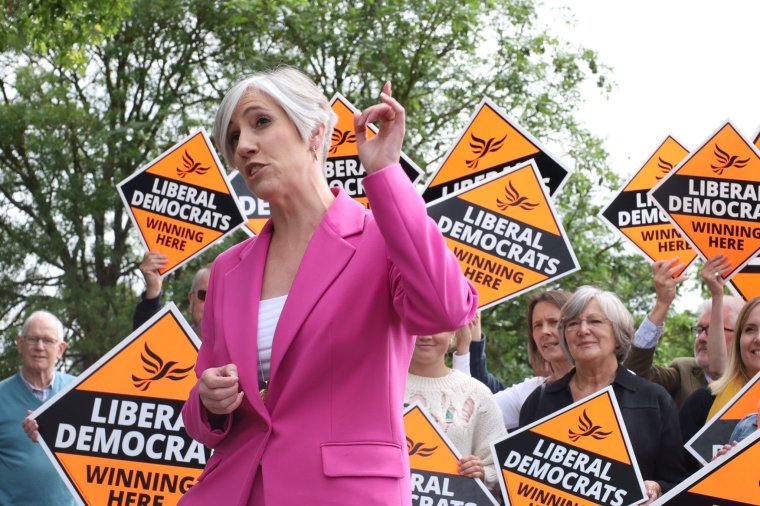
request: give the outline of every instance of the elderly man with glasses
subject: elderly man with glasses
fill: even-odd
[[[147,252],[144,256],[139,268],[146,282],[146,290],[142,293],[140,301],[137,305],[133,314],[133,329],[137,328],[148,320],[162,308],[161,300],[162,286],[162,280],[159,270],[165,266],[168,260],[163,254],[156,252]],[[193,279],[190,291],[188,293],[188,311],[191,327],[198,337],[202,340],[202,319],[205,303],[205,298],[210,276],[210,263],[197,271]]]
[[[0,505],[75,505],[73,497],[40,446],[34,443],[25,433],[22,423],[28,414],[72,381],[75,377],[56,370],[56,365],[67,348],[63,327],[59,319],[47,311],[38,311],[31,314],[24,323],[17,339],[17,346],[22,358],[22,366],[18,373],[0,382],[0,465]]]
[[[685,276],[673,276],[682,267],[677,265],[677,258],[672,260],[655,262],[652,267],[656,296],[656,301],[654,307],[636,332],[631,349],[623,365],[637,374],[663,386],[671,395],[680,408],[688,397],[695,391],[704,387],[719,376],[719,371],[714,370],[715,364],[721,362],[715,358],[711,361],[708,349],[708,334],[712,305],[710,300],[703,302],[699,309],[699,320],[693,329],[695,338],[693,357],[678,357],[665,367],[653,363],[653,358],[658,344],[662,335],[665,319],[676,294],[676,286],[685,280]],[[727,348],[733,337],[736,318],[744,303],[740,297],[726,296],[723,300],[722,314]],[[726,268],[726,263],[717,257],[708,261],[702,271],[702,277],[711,276],[716,280],[718,275],[715,271]]]

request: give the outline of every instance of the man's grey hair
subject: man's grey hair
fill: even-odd
[[[52,320],[57,328],[59,341],[63,341],[65,336],[64,328],[62,322],[53,313],[43,310],[37,310],[28,316],[24,322],[21,329],[21,336],[26,338],[29,327],[34,320],[42,318],[46,318]]]

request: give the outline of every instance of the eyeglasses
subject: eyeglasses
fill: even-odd
[[[26,344],[33,347],[41,343],[44,347],[51,348],[60,342],[60,341],[50,338],[41,337],[33,336],[24,336],[23,339]]]
[[[196,297],[201,301],[205,301],[207,290],[197,290],[196,293]]]
[[[609,319],[596,316],[594,316],[584,319],[575,319],[568,321],[565,326],[565,330],[572,333],[578,332],[581,328],[581,324],[585,322],[590,329],[598,329],[604,326],[605,323],[609,321]]]
[[[695,335],[699,336],[702,332],[708,333],[709,329],[709,325],[697,325],[692,328],[692,329],[695,334]],[[732,334],[735,330],[734,329],[723,327],[724,332],[732,332]]]

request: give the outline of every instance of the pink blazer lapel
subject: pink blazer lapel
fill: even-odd
[[[344,269],[354,254],[356,248],[345,239],[363,231],[366,214],[363,206],[346,195],[343,191],[339,191],[335,200],[312,237],[299,267],[275,331],[271,361],[271,388],[268,395],[272,403],[276,402],[278,393],[276,377],[283,359],[302,325],[317,304],[320,298]]]
[[[266,410],[258,393],[260,376],[258,364],[257,334],[258,324],[258,303],[260,299],[262,280],[262,275],[271,238],[271,222],[268,222],[251,246],[243,250],[240,255],[240,263],[225,274],[224,315],[223,323],[230,356],[237,365],[241,387],[246,391],[246,397],[256,410],[264,414]]]

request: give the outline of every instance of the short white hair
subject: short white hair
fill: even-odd
[[[256,73],[239,79],[225,95],[216,113],[213,130],[214,139],[228,166],[233,168],[234,150],[227,137],[228,128],[234,111],[242,97],[249,91],[253,90],[266,94],[283,109],[298,131],[302,139],[307,142],[322,124],[326,127],[322,147],[322,160],[326,158],[331,142],[332,131],[337,121],[337,116],[332,110],[324,94],[309,77],[293,67],[280,67],[273,70]]]
[[[44,310],[37,310],[28,316],[24,322],[21,329],[21,337],[26,339],[29,327],[34,320],[41,319],[48,319],[52,321],[56,327],[58,335],[57,339],[62,342],[65,336],[64,329],[61,321],[53,314]]]
[[[615,351],[616,358],[619,363],[623,362],[631,348],[634,334],[634,321],[631,314],[616,294],[589,285],[585,285],[578,288],[562,308],[559,326],[559,345],[574,365],[575,361],[569,351],[565,336],[565,329],[568,322],[576,318],[592,300],[596,300],[604,316],[610,320],[616,342]]]

